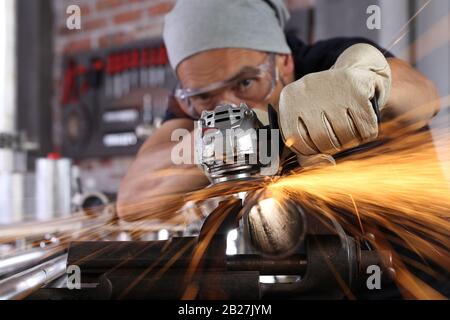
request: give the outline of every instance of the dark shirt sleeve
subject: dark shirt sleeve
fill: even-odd
[[[342,53],[348,48],[357,43],[366,43],[372,45],[378,49],[387,57],[394,57],[391,53],[381,47],[372,41],[365,38],[358,37],[350,38],[341,37],[327,40],[319,41],[312,45],[307,45],[296,37],[288,34],[287,37],[288,42],[293,52],[296,70],[296,78],[299,79],[307,74],[327,70],[331,68]]]

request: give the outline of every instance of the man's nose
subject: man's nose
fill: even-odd
[[[231,104],[239,105],[242,102],[246,102],[241,99],[235,96],[233,93],[228,90],[227,90],[221,94],[218,98],[219,98],[216,103],[216,105]]]

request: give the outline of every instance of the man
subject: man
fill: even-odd
[[[274,105],[278,112],[281,132],[285,141],[297,154],[301,165],[307,166],[313,159],[335,154],[375,139],[379,133],[377,118],[371,102],[377,101],[384,120],[400,117],[399,126],[414,124],[418,127],[425,126],[439,109],[438,94],[432,83],[407,63],[395,58],[367,40],[358,38],[341,38],[323,41],[311,46],[305,44],[294,36],[284,34],[283,29],[289,17],[288,11],[281,0],[179,0],[174,9],[165,19],[164,38],[171,64],[179,80],[180,87],[176,94],[179,105],[186,115],[181,117],[169,113],[165,123],[143,146],[121,185],[118,200],[118,213],[121,218],[133,219],[133,204],[140,203],[158,195],[187,192],[206,186],[209,181],[195,165],[174,165],[171,159],[172,148],[179,143],[184,144],[194,140],[187,137],[180,142],[171,142],[171,134],[176,129],[183,128],[193,132],[194,122],[204,110],[209,110],[223,102],[239,104],[244,101],[253,108],[265,110],[268,104]],[[174,173],[169,175],[159,174],[166,169],[175,169]]]

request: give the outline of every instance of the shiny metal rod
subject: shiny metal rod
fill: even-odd
[[[258,271],[260,275],[302,275],[306,272],[307,264],[307,257],[303,255],[295,255],[282,259],[269,259],[256,255],[244,255],[240,255],[226,256],[226,266],[228,271]]]
[[[66,268],[68,254],[65,254],[41,264],[32,268],[19,273],[0,281],[0,300],[18,300],[26,298],[30,294],[37,290],[43,286],[64,275]]]
[[[0,277],[9,274],[22,270],[25,268],[33,266],[41,262],[45,259],[49,257],[51,251],[47,249],[32,249],[26,251],[0,258]]]

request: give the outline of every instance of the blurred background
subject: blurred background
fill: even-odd
[[[0,5],[0,225],[7,225],[23,221],[46,220],[69,215],[76,210],[114,201],[121,180],[143,141],[160,125],[170,103],[170,95],[177,82],[170,68],[161,36],[164,15],[170,11],[176,1],[165,0],[1,0]],[[450,1],[444,0],[285,0],[293,16],[287,29],[294,30],[307,43],[338,36],[362,36],[372,40],[414,65],[437,85],[443,98],[449,95],[450,81]],[[366,10],[375,4],[381,11],[381,29],[368,29],[367,21],[371,13]],[[80,14],[81,28],[70,29],[67,24],[69,18],[78,8]],[[438,118],[450,122],[449,115],[442,111]]]

